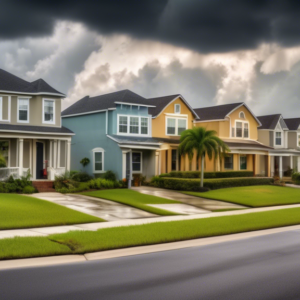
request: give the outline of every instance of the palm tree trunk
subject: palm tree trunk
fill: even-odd
[[[206,154],[202,155],[201,162],[201,174],[200,187],[203,188],[204,174],[204,167],[205,155]]]

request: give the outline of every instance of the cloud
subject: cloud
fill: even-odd
[[[225,1],[221,0],[154,0],[143,0],[87,1],[73,0],[72,2],[65,0],[54,1],[20,0],[2,0],[0,14],[1,25],[0,30],[0,38],[7,39],[40,36],[50,36],[53,31],[54,25],[57,20],[67,20],[81,23],[103,35],[124,34],[137,38],[163,42],[205,53],[214,52],[225,52],[250,49],[256,49],[261,43],[275,43],[285,47],[291,47],[299,45],[300,14],[300,2],[293,0],[264,0],[260,1],[238,0]]]

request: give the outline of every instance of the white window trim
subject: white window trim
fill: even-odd
[[[187,118],[175,117],[166,117],[165,126],[165,134],[168,136],[181,136],[178,133],[178,122],[179,118],[181,120],[185,120],[186,122],[186,131],[188,128],[188,120]],[[167,130],[168,128],[168,119],[175,119],[175,134],[168,134]]]
[[[138,136],[147,137],[151,136],[150,131],[150,117],[146,116],[132,115],[128,115],[118,114],[117,117],[117,135],[123,135]],[[130,133],[130,117],[137,117],[139,120],[138,133]],[[119,118],[121,117],[127,117],[127,132],[120,132],[119,129]],[[148,134],[142,134],[141,131],[141,118],[146,118],[148,121]]]
[[[245,115],[244,111],[240,111],[239,116],[240,119],[245,119],[246,118]],[[243,114],[243,117],[241,117],[241,114]]]
[[[276,130],[275,132],[274,130],[274,145],[275,149],[277,147],[282,147],[284,143],[283,138],[283,134],[284,136],[283,131]],[[280,145],[276,144],[276,133],[281,133],[281,143]]]
[[[8,153],[8,158],[7,167],[10,167],[10,163],[11,151],[11,143],[10,139],[0,139],[1,142],[8,142],[8,148],[9,146]]]
[[[105,172],[104,159],[104,152],[105,152],[103,148],[95,148],[92,150],[93,156],[93,173],[96,174],[100,174]],[[95,153],[102,153],[102,170],[95,170]]]
[[[55,124],[56,117],[55,114],[55,99],[53,99],[43,98],[42,116],[42,123],[45,124]],[[45,113],[44,109],[45,105],[45,101],[49,101],[53,102],[53,121],[45,121]]]
[[[2,122],[3,118],[3,99],[4,98],[0,97],[0,119]]]
[[[141,157],[140,155],[141,159],[140,166],[140,170],[138,171],[133,171],[133,161],[131,158],[131,165],[132,163],[131,169],[132,167],[132,174],[138,174],[143,172],[143,153],[140,151],[132,151],[132,155],[134,153],[140,153]]]
[[[17,113],[17,122],[20,123],[29,123],[30,121],[30,98],[28,97],[18,97]],[[20,100],[28,100],[28,117],[27,121],[25,121],[19,120],[19,104]]]
[[[181,114],[181,105],[179,104],[174,104],[174,113],[177,114]],[[176,107],[179,107],[179,112],[176,112]]]
[[[235,134],[234,138],[241,139],[250,139],[250,126],[249,121],[241,120],[235,120]],[[243,123],[242,124],[242,137],[237,137],[237,122]],[[245,128],[244,124],[247,123],[248,125],[248,138],[245,138],[244,135],[244,126]]]

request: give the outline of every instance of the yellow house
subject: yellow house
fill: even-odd
[[[210,160],[206,157],[205,166],[205,171],[235,171],[244,170],[253,171],[255,175],[270,176],[270,159],[269,152],[272,148],[259,142],[258,141],[258,128],[262,125],[258,119],[251,111],[245,103],[234,103],[224,105],[201,108],[194,109],[199,118],[194,121],[194,125],[198,127],[201,126],[209,130],[215,130],[218,136],[227,144],[231,151],[221,160]]]

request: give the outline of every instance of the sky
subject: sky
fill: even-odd
[[[286,117],[300,117],[300,1],[279,0],[140,0],[80,1],[0,0],[0,68],[12,73],[30,82],[42,78],[59,91],[66,94],[66,98],[63,102],[63,109],[87,95],[94,96],[124,89],[129,89],[145,97],[156,97],[173,94],[180,94],[195,108],[237,102],[244,102],[258,115],[281,113]]]

